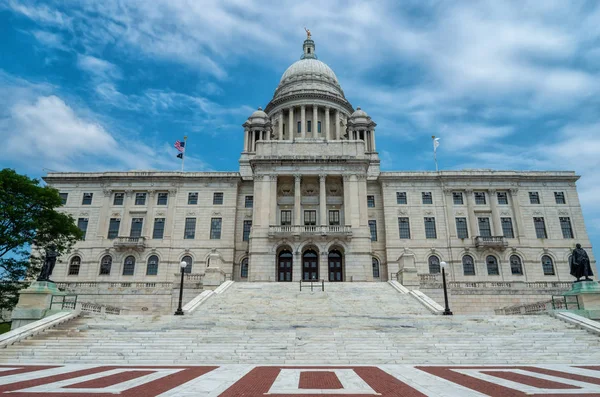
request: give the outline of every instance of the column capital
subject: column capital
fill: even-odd
[[[278,175],[276,174],[270,174],[269,176],[272,182],[273,181],[277,181],[278,177]]]
[[[112,194],[114,190],[110,189],[105,189],[104,188],[103,193],[105,197],[110,197]]]
[[[327,175],[328,174],[319,174],[319,178],[322,182],[323,181],[326,179]]]
[[[473,193],[473,189],[471,188],[467,188],[466,190],[465,188],[465,193],[471,195]]]
[[[331,108],[328,106],[326,106],[324,107],[325,111],[329,112]]]
[[[493,189],[488,189],[489,194],[491,195],[495,195],[497,191],[494,187]]]
[[[517,194],[519,190],[518,188],[511,188],[509,189],[512,195]]]
[[[301,105],[301,109],[304,110],[306,109],[306,105]]]
[[[294,174],[295,182],[298,183],[301,181],[302,175],[300,174]]]
[[[149,197],[152,197],[150,198],[154,197],[157,192],[154,190],[149,190],[148,193]]]

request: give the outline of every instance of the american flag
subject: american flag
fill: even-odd
[[[185,142],[180,142],[182,141],[177,140],[174,145],[174,146],[178,151],[182,153],[184,152]]]

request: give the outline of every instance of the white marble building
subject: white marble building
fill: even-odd
[[[86,287],[98,282],[113,285],[172,283],[182,260],[190,262],[188,278],[206,286],[214,282],[213,277],[241,281],[297,281],[304,277],[332,281],[381,281],[397,277],[406,284],[418,283],[418,274],[438,273],[441,260],[449,264],[449,279],[458,282],[570,282],[568,258],[577,241],[592,254],[576,189],[577,174],[570,172],[526,172],[481,170],[426,172],[381,172],[375,137],[376,124],[364,111],[349,104],[333,71],[315,56],[315,43],[309,38],[303,43],[304,56],[286,70],[267,108],[254,112],[243,125],[243,141],[239,172],[172,172],[148,171],[84,173],[50,173],[43,179],[63,194],[65,212],[71,213],[87,236],[54,268],[53,280]],[[208,283],[207,268],[213,273]]]

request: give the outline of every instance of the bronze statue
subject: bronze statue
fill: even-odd
[[[587,252],[581,247],[581,244],[576,244],[576,247],[573,251],[571,256],[569,260],[570,270],[570,274],[577,279],[575,282],[586,281],[591,281],[590,276],[594,276],[593,275],[590,262]],[[585,277],[584,280],[580,280],[581,277]]]
[[[306,28],[304,28],[307,34],[307,40],[310,40],[311,38],[311,34],[310,30],[305,27]]]
[[[38,276],[37,281],[54,282],[48,278],[52,275],[53,270],[55,266],[58,254],[56,251],[56,246],[51,245],[46,248],[46,253],[44,263],[41,270],[39,277]]]

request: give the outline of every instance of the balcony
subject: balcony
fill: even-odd
[[[508,242],[506,240],[503,236],[491,236],[487,237],[481,236],[477,236],[475,239],[475,246],[478,248],[505,248],[508,246]]]
[[[319,236],[345,237],[347,238],[352,236],[352,231],[351,226],[336,225],[324,226],[302,225],[273,225],[269,227],[269,237],[310,236]]]
[[[146,245],[145,244],[145,237],[117,237],[114,241],[113,245],[116,250],[124,250],[128,249],[141,250],[145,249]]]

